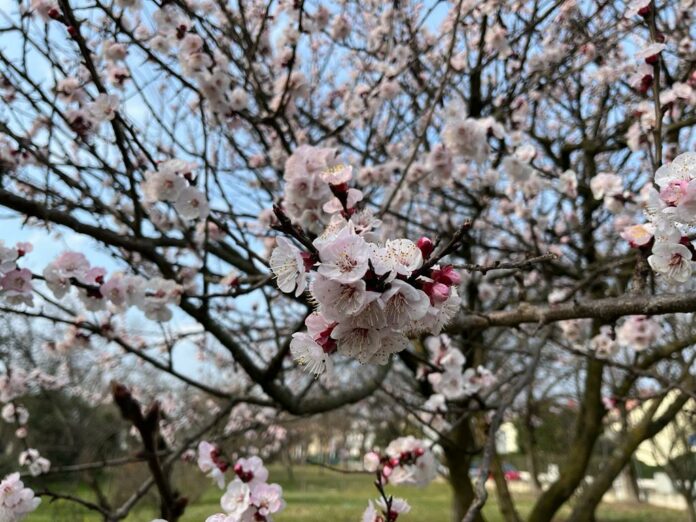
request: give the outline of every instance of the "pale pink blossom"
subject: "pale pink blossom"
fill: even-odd
[[[188,186],[184,188],[180,191],[174,204],[174,206],[184,220],[205,219],[209,212],[209,206],[205,194],[196,188]]]
[[[333,238],[325,242],[315,243],[319,252],[320,263],[317,271],[326,277],[342,283],[352,283],[362,278],[368,269],[369,251],[368,245],[362,237],[356,234],[353,225],[349,223]]]
[[[294,291],[296,296],[300,295],[305,291],[307,284],[306,268],[304,259],[300,250],[287,239],[283,237],[279,237],[275,239],[277,244],[271,255],[269,263],[271,269],[276,277],[278,288],[285,293],[291,293]]]
[[[392,280],[398,275],[402,275],[409,278],[413,272],[422,266],[423,262],[423,257],[422,252],[415,243],[407,239],[398,239],[396,240],[388,240],[383,248],[375,247],[371,248],[370,257],[375,270],[378,275],[389,274],[388,280]]]
[[[29,488],[25,488],[23,483],[20,479],[19,473],[14,473],[5,477],[0,484],[0,520],[7,522],[19,522],[25,518],[28,514],[36,510],[42,499],[34,497],[34,492]]]
[[[687,247],[679,243],[656,242],[652,251],[652,255],[648,257],[648,263],[654,271],[665,276],[668,281],[680,283],[684,283],[689,280],[692,272],[692,255]]]
[[[248,510],[251,504],[251,490],[249,485],[237,479],[228,484],[226,491],[221,498],[220,504],[225,513],[234,520],[241,520],[242,515]]]

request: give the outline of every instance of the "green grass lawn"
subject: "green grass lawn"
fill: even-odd
[[[271,481],[281,483],[288,506],[277,518],[277,522],[359,522],[368,499],[376,497],[370,475],[342,474],[316,467],[302,466],[295,467],[292,480],[284,468],[271,467]],[[412,512],[402,517],[404,522],[449,522],[450,490],[445,482],[437,481],[424,489],[410,487],[388,488],[392,494],[406,498],[412,506]],[[599,510],[599,522],[685,522],[686,513],[642,505],[606,504]],[[50,503],[44,500],[38,511],[28,517],[28,522],[99,522],[99,518],[63,501]],[[207,516],[220,511],[218,502],[221,492],[215,488],[208,488],[187,510],[182,522],[203,522]],[[495,501],[495,495],[493,491],[484,512],[487,522],[502,522]],[[133,522],[150,522],[156,515],[152,508],[142,507],[126,519]],[[533,504],[532,497],[517,495],[515,499],[522,516],[527,515]],[[569,511],[563,511],[557,519],[562,521]]]

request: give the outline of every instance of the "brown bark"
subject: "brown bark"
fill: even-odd
[[[640,444],[644,441],[654,436],[668,424],[681,409],[688,399],[688,395],[683,393],[669,405],[668,409],[656,421],[652,419],[663,399],[655,400],[647,410],[643,418],[638,425],[627,433],[621,443],[603,463],[601,470],[594,478],[593,482],[585,489],[579,498],[568,522],[593,522],[594,514],[604,495],[612,485],[615,479],[627,463]]]
[[[441,441],[449,471],[449,479],[453,494],[452,511],[452,522],[461,522],[475,497],[472,481],[469,476],[472,456],[475,445],[473,434],[468,420],[462,420],[448,435],[447,440]],[[483,516],[479,514],[475,517],[475,522],[484,522]]]
[[[574,436],[568,451],[569,458],[560,466],[560,477],[538,499],[527,522],[550,522],[556,513],[571,496],[583,480],[595,442],[601,432],[601,421],[604,411],[601,401],[601,390],[603,367],[603,363],[596,360],[588,361],[585,382],[585,391]]]
[[[506,522],[521,522],[520,517],[515,508],[514,502],[510,493],[500,457],[497,452],[494,452],[491,467],[496,487],[496,493],[498,500],[498,504],[500,512]]]
[[[696,522],[696,505],[693,498],[687,498],[687,511],[689,518],[689,522]]]

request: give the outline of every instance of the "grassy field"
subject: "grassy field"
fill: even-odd
[[[288,506],[277,518],[277,522],[359,522],[368,499],[376,497],[369,476],[351,474],[347,475],[320,468],[303,466],[294,468],[292,480],[284,468],[271,468],[271,480],[282,484]],[[424,489],[406,487],[389,489],[394,495],[406,498],[412,506],[412,511],[403,517],[403,522],[450,522],[449,515],[450,493],[446,483],[439,481]],[[685,513],[655,507],[612,504],[600,508],[598,520],[604,522],[682,522],[686,520]],[[63,501],[48,503],[45,499],[39,510],[28,518],[28,522],[99,522],[99,518]],[[203,522],[207,516],[219,511],[220,490],[209,488],[190,506],[182,520],[186,522]],[[150,522],[157,514],[149,508],[142,508],[126,519],[133,522]],[[484,511],[488,522],[502,522],[493,496]],[[517,504],[522,515],[528,514],[534,501],[529,497],[516,497]],[[563,511],[557,519],[561,522],[569,512]]]

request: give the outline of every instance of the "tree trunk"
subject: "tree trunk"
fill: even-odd
[[[533,492],[538,495],[542,493],[542,485],[539,479],[538,465],[536,453],[534,449],[530,448],[526,456],[527,464],[531,478],[531,484]]]
[[[542,486],[539,477],[539,465],[537,455],[537,449],[536,432],[533,420],[534,412],[534,399],[532,391],[532,384],[530,383],[527,392],[527,407],[523,422],[521,426],[525,433],[528,443],[525,454],[528,469],[531,477],[531,485],[535,494],[539,495],[542,491]]]
[[[516,510],[508,486],[501,460],[497,452],[494,452],[491,466],[496,486],[496,494],[498,499],[499,509],[500,512],[506,522],[522,522]]]
[[[448,434],[447,440],[441,441],[449,471],[449,479],[453,494],[452,511],[452,522],[461,522],[475,497],[473,486],[468,473],[471,465],[472,451],[474,447],[474,440],[468,419],[461,421],[455,429]],[[475,518],[475,522],[484,522],[483,516],[480,514]]]
[[[685,496],[686,501],[687,505],[687,511],[689,519],[689,522],[696,522],[696,499],[693,498],[688,496]]]
[[[603,367],[603,363],[596,360],[588,361],[585,382],[585,390],[581,408],[577,420],[574,437],[568,452],[568,458],[560,467],[560,476],[538,499],[527,522],[550,522],[561,507],[572,495],[584,477],[595,442],[601,431],[601,422],[604,412],[601,400],[601,391]]]
[[[643,420],[634,428],[627,432],[620,446],[614,449],[609,458],[604,461],[600,472],[595,476],[593,481],[583,492],[579,498],[568,522],[594,522],[594,511],[600,503],[604,495],[620,472],[626,465],[638,447],[643,441],[653,437],[667,425],[681,409],[688,398],[687,394],[682,394],[670,404],[669,408],[657,419],[652,420],[664,397],[657,399],[646,409]]]
[[[641,502],[640,491],[637,480],[637,474],[635,462],[632,457],[622,472],[623,478],[625,485],[625,491],[630,502],[639,503]]]

